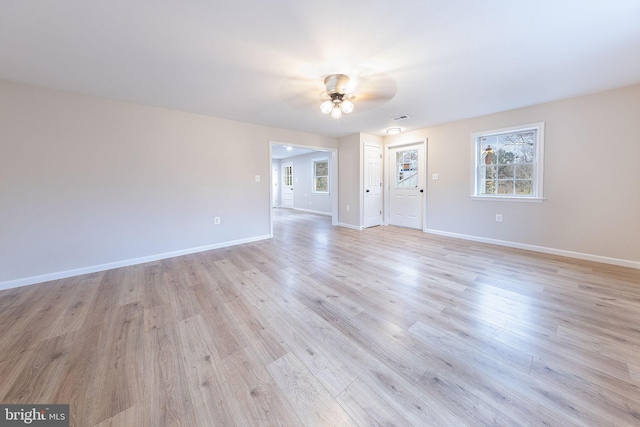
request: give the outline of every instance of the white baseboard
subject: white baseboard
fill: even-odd
[[[231,241],[214,244],[181,250],[119,261],[69,270],[7,281],[0,282],[0,290],[8,289],[61,279],[128,266],[146,263],[205,251],[268,239],[274,237],[271,235],[264,235],[250,238]]]
[[[351,224],[339,223],[336,225],[343,227],[356,230],[360,230],[359,231],[364,229],[364,227],[352,225]]]
[[[311,210],[307,209],[299,208],[293,208],[293,210],[298,211],[309,213],[317,214],[322,215],[328,216],[332,216],[332,214],[331,212],[327,212]]]
[[[449,232],[430,229],[425,229],[424,232],[426,233],[486,243],[515,248],[527,250],[549,254],[597,262],[638,269],[640,269],[640,262],[629,260],[608,257],[571,251],[533,245],[495,239],[479,237],[475,236]]]

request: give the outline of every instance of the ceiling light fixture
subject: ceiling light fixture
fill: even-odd
[[[401,133],[401,128],[397,128],[397,127],[395,128],[390,128],[386,129],[386,133],[390,135],[393,135]]]
[[[348,76],[343,74],[333,74],[328,76],[324,80],[326,91],[325,95],[329,98],[323,102],[320,107],[322,113],[327,114],[331,114],[332,118],[337,119],[341,118],[343,113],[346,114],[350,114],[354,108],[354,104],[346,98],[350,96],[347,94],[348,86],[350,80]]]

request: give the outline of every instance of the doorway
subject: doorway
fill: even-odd
[[[338,225],[338,149],[332,148],[298,145],[280,142],[269,141],[269,159],[271,167],[270,186],[272,194],[270,198],[271,203],[270,216],[270,234],[273,238],[274,209],[287,208],[287,215],[294,214],[293,210],[309,214],[330,216],[332,225]]]
[[[388,175],[389,225],[394,225],[422,230],[423,226],[425,197],[424,191],[425,185],[425,170],[426,166],[425,151],[426,142],[389,147],[387,159],[388,165]]]

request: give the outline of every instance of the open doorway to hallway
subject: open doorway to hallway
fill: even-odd
[[[292,145],[276,142],[270,142],[271,180],[271,203],[272,209],[287,209],[331,218],[331,224],[337,225],[337,149]],[[271,218],[271,227],[273,235],[273,212]]]

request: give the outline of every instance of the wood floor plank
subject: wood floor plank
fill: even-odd
[[[101,356],[95,368],[100,379],[95,390],[94,400],[98,403],[94,412],[94,422],[98,422],[112,417],[118,413],[138,403],[144,398],[145,376],[143,310],[139,303],[131,303],[119,307],[113,320],[110,324],[101,348]]]
[[[179,343],[177,323],[160,328],[156,328],[146,332],[145,337],[143,354],[145,358],[144,367],[145,390],[149,390],[149,398],[145,400],[150,409],[146,415],[151,417],[151,424],[155,426],[161,426],[182,425],[184,419],[191,417],[194,410],[193,404],[186,378],[186,369],[183,359],[184,348]]]
[[[640,365],[636,365],[632,363],[628,363],[628,367],[630,374],[631,379],[632,381],[636,386],[640,388]]]
[[[322,348],[330,349],[334,355],[339,356],[341,361],[346,367],[387,400],[390,405],[417,426],[427,425],[450,426],[460,426],[460,419],[451,413],[427,394],[421,392],[401,375],[386,365],[378,354],[371,353],[327,322],[321,317],[312,312],[306,311],[303,305],[301,309],[290,303],[288,308],[293,317],[300,320],[296,328],[309,340]],[[297,310],[301,310],[306,314],[300,314]]]
[[[626,341],[622,342],[611,340],[603,336],[599,336],[573,328],[566,327],[562,325],[558,327],[558,338],[577,347],[581,348],[585,352],[592,352],[625,363],[640,364],[640,346]]]
[[[151,427],[149,420],[145,420],[145,412],[144,401],[134,405],[95,425],[94,427],[113,427],[128,426]]]
[[[327,351],[302,329],[295,325],[289,324],[285,316],[276,314],[270,318],[271,325],[279,330],[278,334],[299,360],[314,376],[334,398],[339,394],[351,383],[356,379],[356,375],[344,366],[340,358],[335,356],[332,352],[324,353]],[[304,317],[310,315],[297,312],[297,316]]]
[[[354,421],[308,370],[302,364],[293,354],[289,353],[267,366],[267,370],[298,416],[305,425],[347,426],[356,425]]]
[[[48,335],[52,337],[76,331],[80,329],[89,312],[91,302],[92,302],[100,282],[99,277],[81,281],[75,286],[75,290],[71,294],[64,312],[57,317],[52,325]]]
[[[457,325],[450,323],[443,325],[438,322],[433,322],[429,324],[419,321],[408,330],[409,334],[418,336],[424,339],[442,342],[455,342],[462,349],[475,353],[481,352],[495,361],[495,363],[505,363],[524,373],[529,373],[533,359],[531,355],[516,348],[504,344],[494,339],[486,337],[480,337],[476,335],[471,335]]]
[[[289,351],[283,344],[279,337],[275,332],[277,328],[270,328],[267,321],[263,315],[252,310],[252,307],[244,297],[240,296],[232,302],[226,304],[229,309],[229,314],[244,337],[244,342],[247,342],[253,353],[262,360],[265,365],[270,363],[284,355]]]
[[[615,425],[629,425],[640,424],[640,389],[624,382],[608,379],[605,387],[584,374],[584,370],[577,370],[572,366],[556,366],[539,359],[534,361],[532,368],[532,376],[546,384],[552,384],[566,396],[572,396],[574,400],[578,402],[583,401],[588,404],[588,409],[598,414],[601,418],[611,422]],[[617,388],[611,384],[618,382]]]
[[[355,422],[358,426],[409,427],[413,425],[401,414],[389,405],[387,401],[376,393],[361,380],[355,379],[343,392],[338,395],[336,399]]]
[[[630,380],[627,364],[619,359],[615,359],[589,351],[583,351],[583,348],[565,340],[560,339],[554,335],[543,334],[531,329],[527,330],[522,327],[512,328],[508,325],[498,331],[493,337],[497,340],[531,354],[535,359],[540,358],[562,364],[572,364],[587,369],[593,369],[624,381]]]
[[[8,390],[3,399],[7,401],[19,403],[27,403],[40,402],[44,399],[54,394],[59,383],[59,378],[63,373],[65,363],[70,351],[71,345],[75,338],[72,332],[70,334],[58,336],[41,341],[32,354],[30,359],[24,366],[15,380],[12,388]]]
[[[181,346],[187,386],[189,390],[189,396],[192,406],[194,407],[197,425],[203,426],[208,425],[233,426],[246,419],[240,414],[240,408],[236,400],[226,400],[224,396],[229,396],[230,392],[225,375],[221,370],[222,362],[214,347],[215,343],[211,336],[212,332],[200,314],[178,322],[178,332],[179,340],[177,344]]]
[[[529,374],[521,369],[493,358],[490,354],[477,350],[468,349],[460,339],[447,334],[443,336],[434,331],[423,331],[424,328],[415,328],[410,332],[424,343],[425,359],[429,368],[420,380],[419,385],[430,392],[440,402],[468,424],[491,425],[531,425],[531,419],[542,425],[572,425],[574,417],[550,409],[545,396],[535,395],[529,388],[535,382],[523,381]]]
[[[268,365],[264,364],[262,359],[256,356],[250,348],[246,348],[228,356],[222,362],[222,366],[226,375],[231,393],[238,403],[240,413],[245,421],[241,423],[240,418],[236,416],[236,425],[242,424],[254,426],[292,426],[304,424],[293,409],[290,404],[279,391],[268,371]]]

